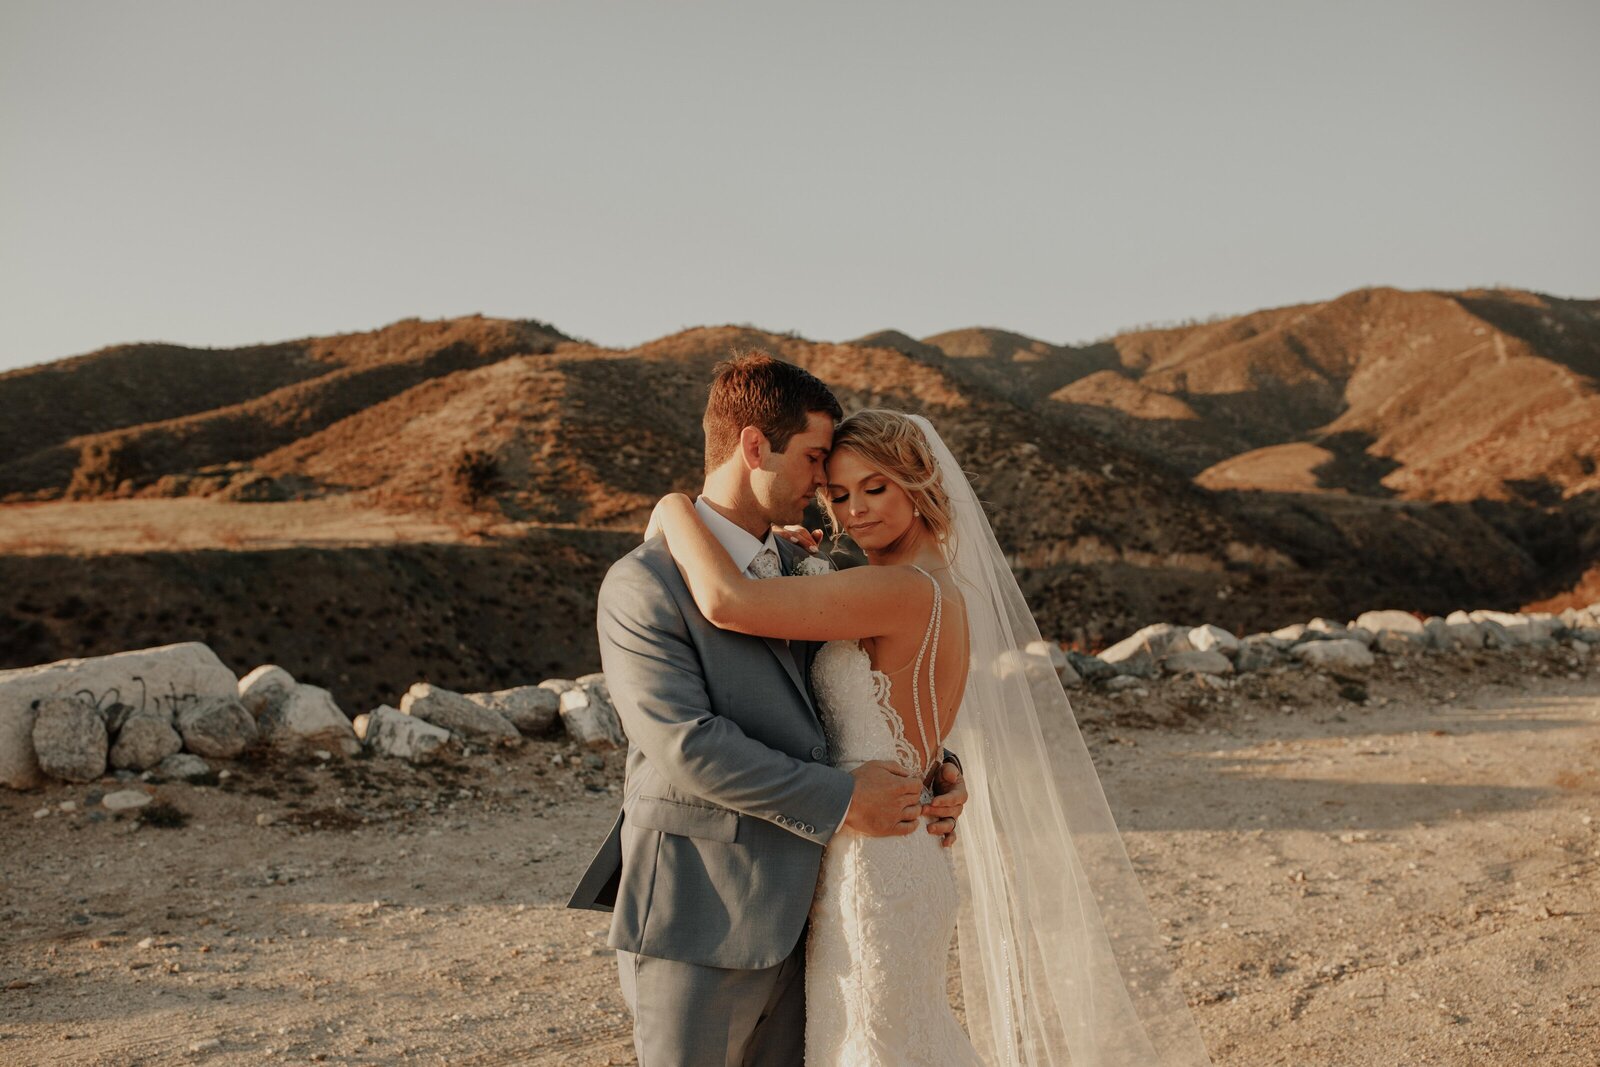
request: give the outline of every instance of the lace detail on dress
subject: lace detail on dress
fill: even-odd
[[[892,705],[892,678],[887,674],[871,667],[869,655],[858,641],[828,642],[817,659],[837,646],[837,655],[847,658],[860,658],[870,685],[870,703],[881,712],[884,724],[888,729],[892,752],[879,748],[876,731],[861,729],[846,730],[836,716],[826,716],[825,729],[836,756],[836,765],[857,764],[871,760],[888,760],[896,763],[914,775],[919,774],[919,761],[917,751],[908,738],[903,721]],[[830,689],[829,697],[836,695],[848,700],[856,695],[850,682],[828,686],[822,680],[828,669],[814,664],[813,681],[826,706],[828,699],[821,690]],[[848,675],[854,666],[842,666]]]

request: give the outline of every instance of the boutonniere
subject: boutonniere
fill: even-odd
[[[800,576],[812,576],[831,572],[835,569],[831,563],[825,556],[817,555],[809,555],[796,565],[794,573]]]

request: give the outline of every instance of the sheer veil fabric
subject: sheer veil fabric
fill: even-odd
[[[1041,635],[966,474],[927,418],[913,416],[936,455],[954,515],[952,572],[967,601],[972,661],[963,703],[947,745],[960,754],[970,795],[961,820],[956,863],[963,897],[957,921],[961,987],[968,1029],[980,1055],[996,1067],[1197,1067],[1211,1062],[1162,947],[1065,691],[1052,670],[1042,670],[1024,650]]]

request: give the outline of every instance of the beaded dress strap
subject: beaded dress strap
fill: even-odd
[[[935,738],[941,737],[935,677],[935,667],[942,624],[942,590],[937,580],[919,565],[911,565],[931,581],[934,588],[934,598],[927,629],[913,666],[912,687],[914,717],[921,742],[925,764],[923,768],[924,776],[931,770],[934,759],[933,745],[930,744],[921,709],[920,694],[920,683],[922,663],[932,643],[932,655],[929,659],[927,683],[929,692]]]

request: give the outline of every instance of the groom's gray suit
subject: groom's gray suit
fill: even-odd
[[[569,906],[613,911],[608,943],[619,951],[620,980],[635,1017],[635,1040],[642,1067],[672,1064],[801,1064],[803,1054],[804,1005],[802,932],[814,894],[823,847],[844,819],[854,786],[852,775],[829,765],[827,741],[808,684],[815,644],[749,636],[715,628],[700,614],[662,538],[654,538],[611,566],[599,592],[598,627],[603,671],[630,744],[621,814],[569,902]],[[786,574],[805,553],[781,538],[772,538]]]

